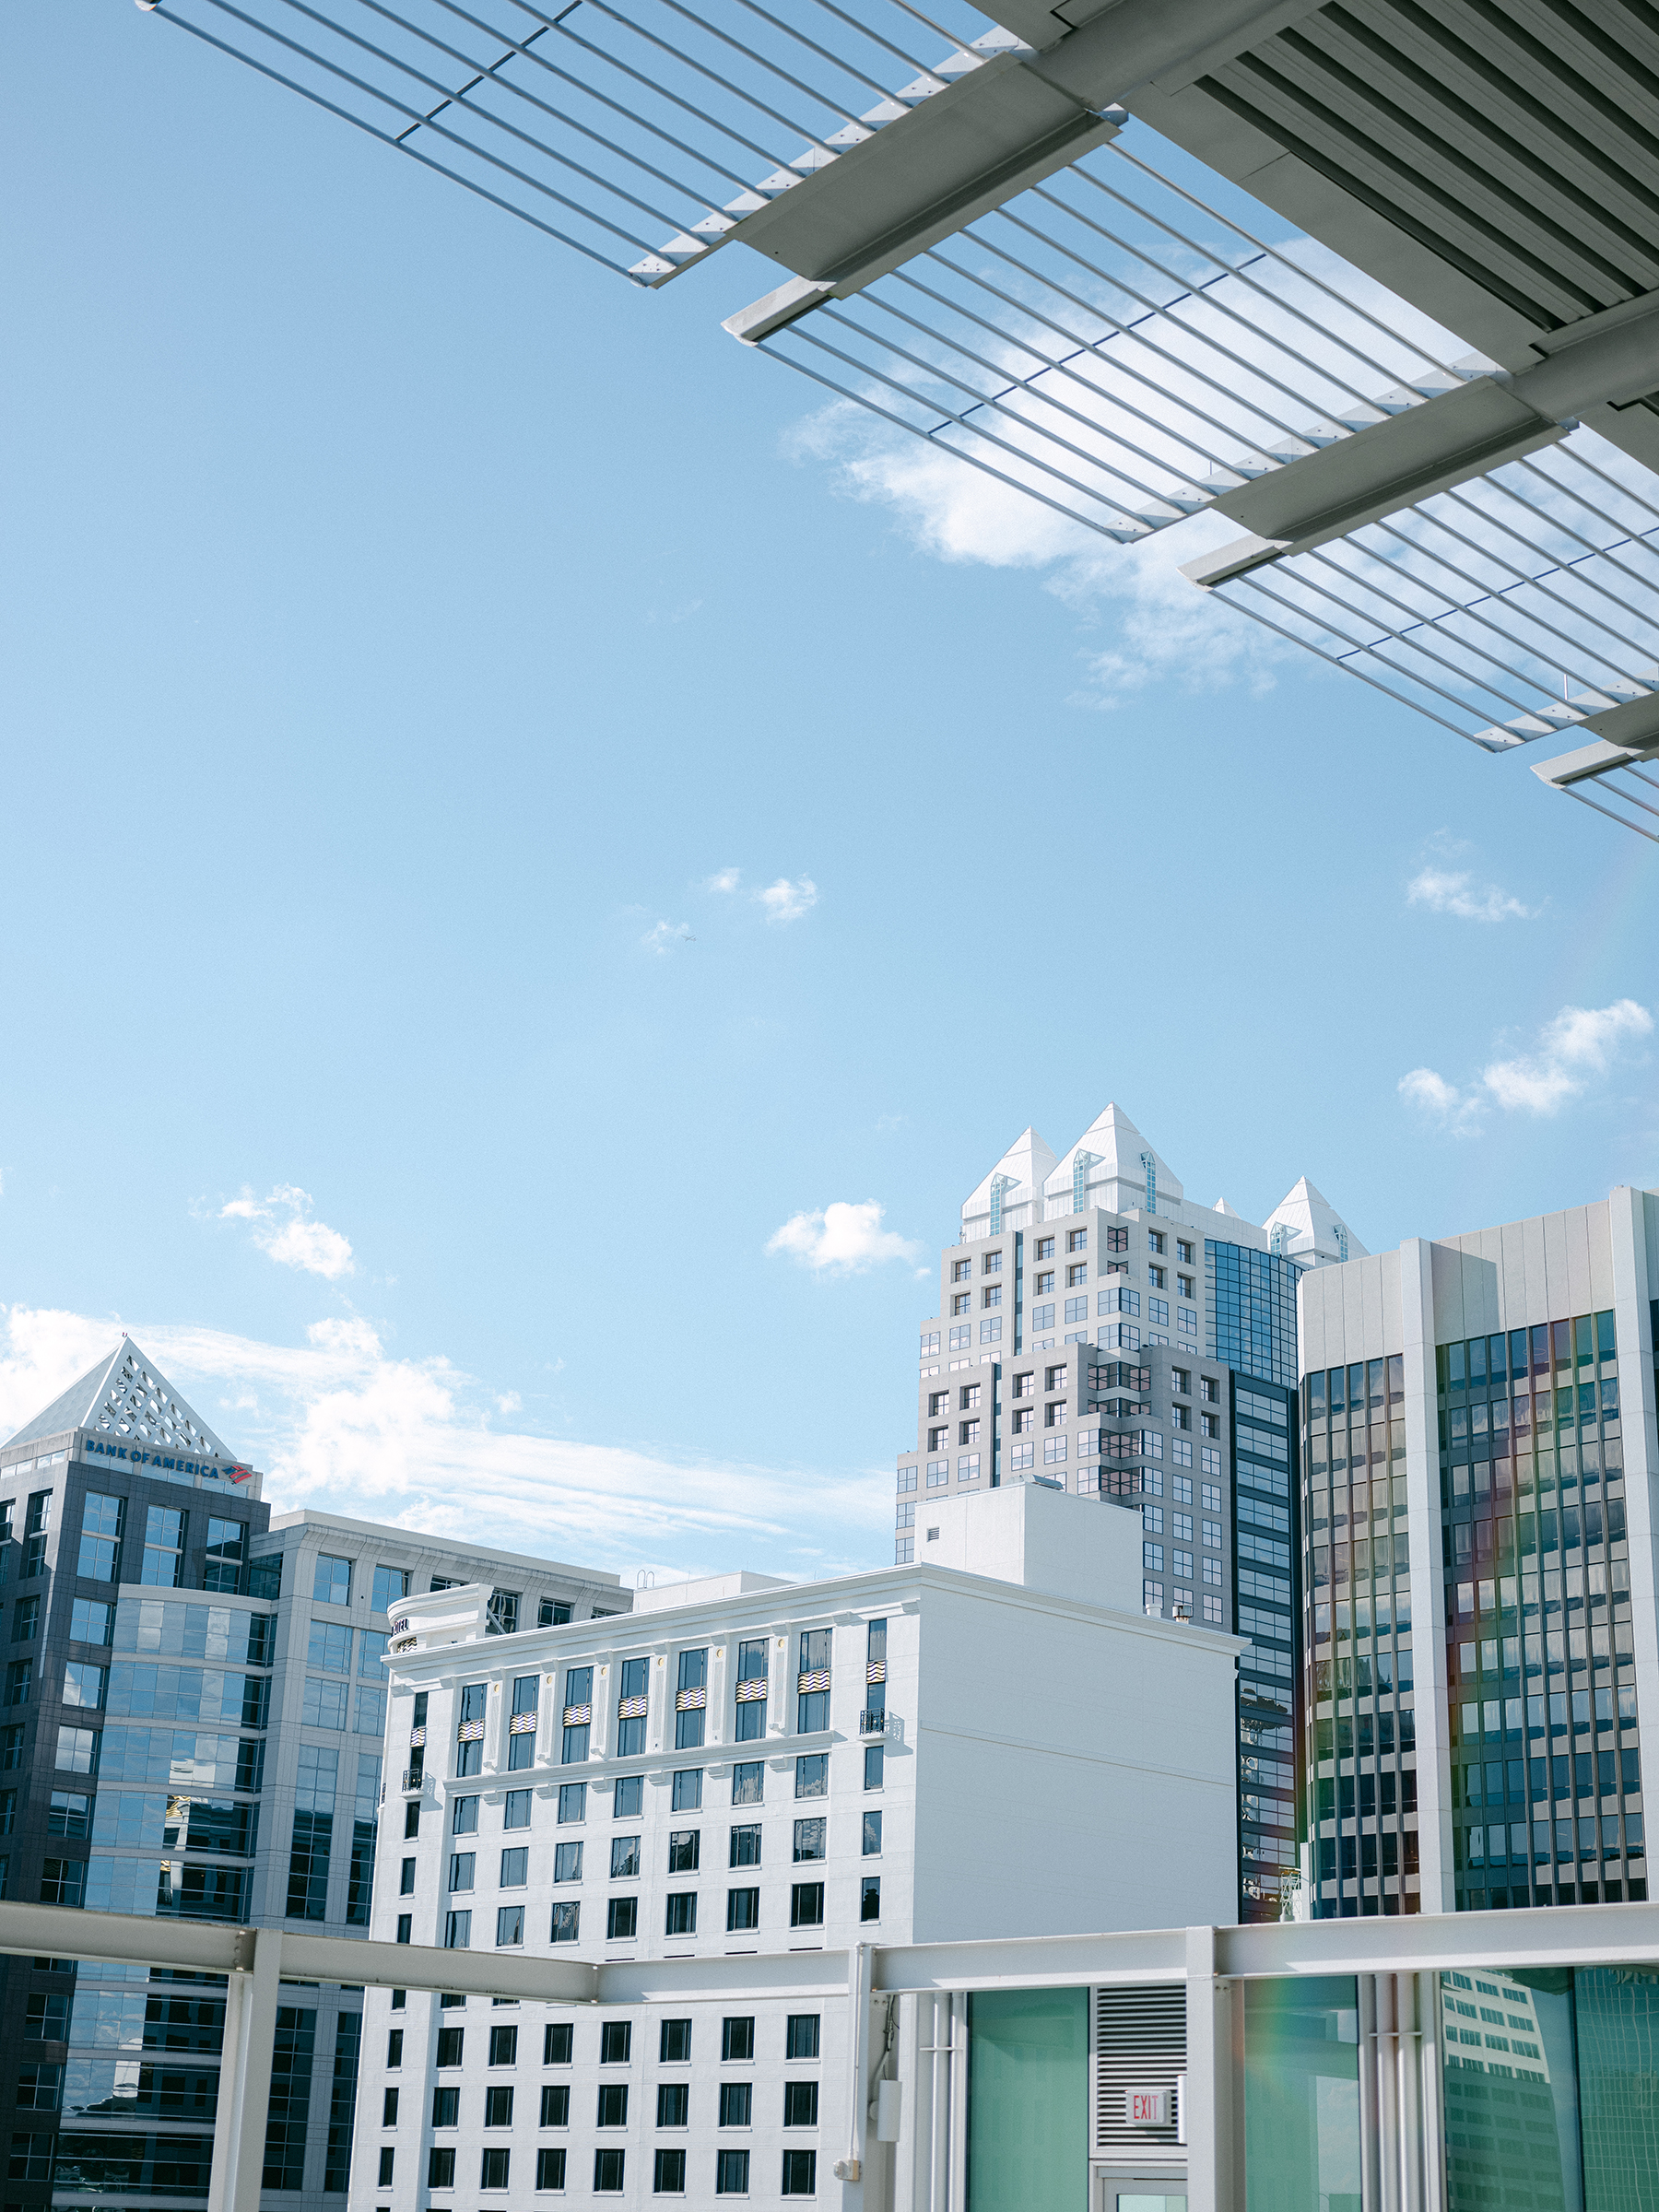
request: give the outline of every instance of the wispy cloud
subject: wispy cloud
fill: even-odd
[[[696,941],[687,924],[659,920],[651,930],[645,933],[641,941],[645,949],[657,956],[663,956],[685,944]]]
[[[920,1248],[912,1241],[881,1227],[885,1208],[873,1200],[861,1203],[833,1202],[822,1209],[793,1215],[767,1241],[767,1253],[790,1255],[815,1270],[853,1273],[889,1260],[914,1260]]]
[[[1090,629],[1111,631],[1111,643],[1080,653],[1084,675],[1069,703],[1109,712],[1158,681],[1171,680],[1195,693],[1240,683],[1256,696],[1272,688],[1279,665],[1293,657],[1306,669],[1306,657],[1181,575],[1180,565],[1240,535],[1226,518],[1200,515],[1132,546],[1115,546],[936,447],[900,437],[849,403],[838,403],[797,428],[789,443],[793,454],[827,463],[842,495],[887,508],[921,550],[949,562],[1046,571],[1044,585]]]
[[[1543,1027],[1533,1050],[1489,1062],[1472,1083],[1461,1088],[1427,1066],[1412,1070],[1400,1079],[1397,1089],[1406,1101],[1455,1134],[1468,1134],[1480,1125],[1488,1109],[1548,1117],[1583,1092],[1624,1053],[1652,1035],[1655,1024],[1651,1011],[1627,997],[1600,1009],[1565,1006]]]
[[[255,1244],[276,1262],[334,1282],[356,1272],[352,1248],[346,1236],[312,1217],[311,1194],[297,1186],[277,1186],[264,1199],[257,1199],[248,1191],[221,1207],[218,1218],[248,1220]]]
[[[678,1571],[704,1571],[766,1554],[785,1561],[806,1546],[825,1545],[825,1559],[867,1566],[890,1522],[890,1471],[819,1472],[804,1487],[797,1470],[550,1437],[496,1422],[519,1411],[514,1394],[492,1388],[441,1358],[396,1358],[366,1320],[336,1317],[312,1324],[300,1346],[276,1345],[192,1324],[133,1324],[133,1338],[237,1453],[267,1471],[266,1495],[280,1511],[301,1505],[614,1569],[639,1558],[660,1561],[677,1553]],[[121,1324],[76,1312],[12,1307],[0,1328],[0,1437],[9,1434],[116,1347]]]
[[[1460,919],[1489,924],[1513,919],[1532,919],[1538,912],[1493,883],[1477,886],[1470,871],[1453,871],[1430,865],[1426,866],[1406,885],[1407,902]]]
[[[740,869],[735,866],[728,866],[719,870],[705,879],[702,888],[711,893],[731,894],[736,891],[740,879]]]
[[[768,924],[786,924],[798,920],[818,903],[818,890],[811,879],[804,876],[794,881],[781,877],[771,885],[756,892],[754,896],[764,911]]]

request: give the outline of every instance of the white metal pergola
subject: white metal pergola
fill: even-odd
[[[834,2169],[846,2202],[880,2212],[965,2212],[967,1999],[977,1992],[1183,1983],[1186,1990],[1185,2189],[1192,2212],[1241,2212],[1245,2198],[1238,1983],[1258,1978],[1353,1975],[1358,1983],[1363,2212],[1445,2212],[1439,2014],[1433,1978],[1441,1971],[1659,1964],[1659,1904],[1631,1903],[1536,1911],[1211,1927],[756,1955],[587,1963],[98,1913],[57,1906],[0,1903],[0,1952],[152,1966],[227,1977],[227,2014],[207,2212],[258,2212],[275,2031],[283,1980],[467,1994],[577,2007],[796,1998],[850,2007],[849,2068],[838,2100],[826,2083],[824,2137],[847,2144]],[[890,2056],[871,2062],[872,2004],[893,1996],[915,2000],[909,2033]],[[909,2082],[888,2163],[869,2157],[879,2077]]]
[[[1659,36],[1635,0],[138,0],[138,6],[650,293],[713,261],[735,286],[771,285],[724,326],[886,429],[919,437],[1106,538],[1130,545],[1202,512],[1228,519],[1236,534],[1183,566],[1194,584],[1491,753],[1571,730],[1595,743],[1539,771],[1551,787],[1659,841],[1646,764],[1659,757]]]

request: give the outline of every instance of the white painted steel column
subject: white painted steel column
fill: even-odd
[[[932,2010],[930,2047],[931,2067],[931,2112],[928,2212],[947,2212],[950,2124],[950,2071],[949,2050],[950,1999],[936,1994],[931,1999]]]
[[[1414,1971],[1396,1975],[1399,2029],[1398,2084],[1402,2212],[1424,2212],[1424,2178],[1425,2156],[1422,2131],[1421,2076],[1423,2064],[1420,2011],[1422,1997],[1419,1977]]]
[[[1377,1976],[1362,1972],[1356,1977],[1358,2009],[1358,2077],[1359,2112],[1360,2194],[1362,2212],[1382,2212],[1381,2141],[1378,2114],[1378,2088]]]
[[[949,2033],[950,2052],[947,2068],[949,2108],[949,2166],[947,2212],[966,2212],[966,2194],[969,2041],[969,1999],[965,1994],[956,1993],[949,1999]]]
[[[1445,1601],[1441,1543],[1441,1500],[1432,1244],[1414,1238],[1400,1246],[1400,1290],[1403,1334],[1410,1574],[1415,1684],[1414,1701],[1418,1782],[1420,1911],[1426,1914],[1450,1913],[1455,1909],[1450,1778],[1450,1725],[1445,1634]]]
[[[1189,2106],[1186,2127],[1189,2212],[1234,2212],[1236,2185],[1233,2169],[1233,1984],[1216,1975],[1216,1930],[1206,1926],[1186,1929],[1186,2073]]]
[[[251,1967],[231,1971],[229,1982],[207,2212],[259,2212],[279,1985],[283,1936],[279,1929],[243,1931],[238,1940],[252,1947]]]
[[[847,2159],[861,2179],[865,2130],[867,2032],[871,2006],[872,1951],[867,1943],[854,1945],[850,1959],[849,1992],[851,2013],[848,2026],[849,2059]]]
[[[1376,2081],[1379,2132],[1381,2212],[1402,2212],[1402,2171],[1406,2147],[1402,2134],[1399,2087],[1399,1976],[1385,1972],[1375,1977],[1376,2054]]]
[[[927,2070],[921,2059],[923,2000],[908,1994],[897,1997],[899,2015],[896,2071],[902,2095],[900,2138],[894,2149],[893,2212],[924,2212],[927,2201],[923,2160],[931,2125],[931,2104],[927,2092]]]
[[[1420,2061],[1419,2088],[1421,2116],[1424,2212],[1446,2212],[1444,2147],[1445,2120],[1441,2047],[1442,2022],[1438,1972],[1425,1970],[1417,1973]]]

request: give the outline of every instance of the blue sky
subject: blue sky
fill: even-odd
[[[948,465],[892,459],[823,418],[814,387],[732,344],[719,322],[766,285],[735,253],[641,296],[124,5],[64,0],[0,25],[6,313],[0,672],[8,831],[0,939],[0,1424],[20,1420],[128,1327],[230,1441],[272,1470],[272,1499],[488,1535],[629,1572],[748,1564],[806,1573],[888,1558],[892,1455],[913,1441],[912,1330],[961,1199],[1028,1122],[1059,1149],[1115,1098],[1187,1184],[1258,1219],[1306,1172],[1375,1250],[1659,1179],[1650,1034],[1656,918],[1653,849],[1355,684],[1210,628],[1204,603],[1053,531]],[[768,1253],[782,1225],[839,1203],[883,1209],[861,1264],[825,1264],[809,1233]]]

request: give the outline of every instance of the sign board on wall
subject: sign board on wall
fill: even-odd
[[[1168,2088],[1125,2088],[1125,2124],[1131,2128],[1164,2128],[1171,2124],[1171,2092]]]

